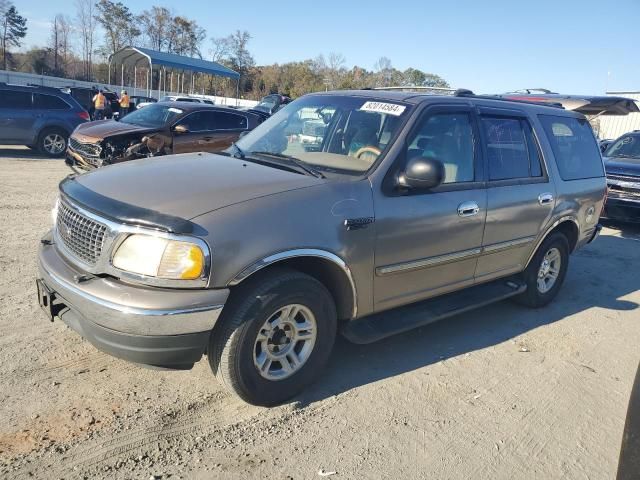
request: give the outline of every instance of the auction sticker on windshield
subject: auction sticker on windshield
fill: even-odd
[[[359,110],[371,112],[384,113],[395,116],[399,116],[403,113],[406,108],[405,106],[390,103],[370,101],[367,101]]]

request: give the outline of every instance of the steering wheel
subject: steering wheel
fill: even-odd
[[[381,154],[381,150],[379,148],[372,146],[365,146],[360,148],[355,152],[354,157],[360,159],[362,155],[366,154],[370,154],[374,155],[373,161],[374,160]]]

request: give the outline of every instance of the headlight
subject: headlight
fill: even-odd
[[[112,264],[116,268],[133,273],[157,278],[181,280],[192,280],[200,278],[203,274],[205,269],[205,254],[199,245],[186,241],[178,241],[150,235],[135,234],[126,238],[118,248],[112,260]]]

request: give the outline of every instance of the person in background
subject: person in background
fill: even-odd
[[[119,119],[121,119],[128,113],[130,104],[130,98],[126,91],[122,89],[121,94],[119,101]]]
[[[106,97],[103,95],[102,90],[99,90],[98,93],[94,96],[92,100],[94,104],[94,120],[103,120],[104,116],[106,104]]]

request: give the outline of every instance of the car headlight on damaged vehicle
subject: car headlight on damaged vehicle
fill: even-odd
[[[202,278],[206,272],[206,261],[207,255],[202,246],[187,240],[177,240],[146,234],[131,234],[119,245],[112,258],[112,265],[117,269],[139,275],[170,280],[194,280]]]

